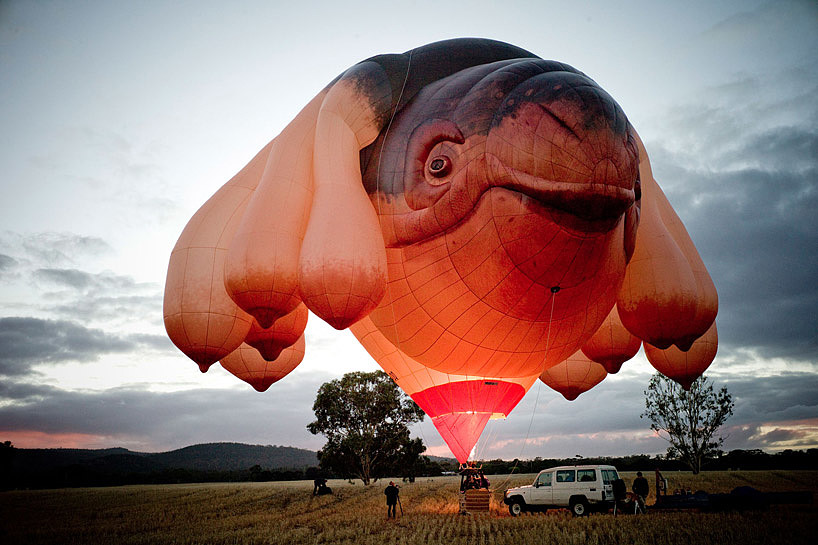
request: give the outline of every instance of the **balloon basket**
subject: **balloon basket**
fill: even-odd
[[[468,514],[480,512],[489,512],[490,508],[491,491],[488,489],[472,489],[459,492],[460,514]]]

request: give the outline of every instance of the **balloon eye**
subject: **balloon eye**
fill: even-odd
[[[447,175],[451,170],[451,160],[447,156],[441,155],[443,156],[438,156],[432,159],[428,166],[428,169],[432,176],[440,178]]]

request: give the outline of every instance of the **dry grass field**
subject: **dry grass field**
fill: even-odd
[[[774,505],[766,511],[714,513],[678,512],[623,516],[599,514],[573,519],[565,509],[511,518],[502,503],[502,488],[531,482],[534,476],[492,477],[495,499],[489,514],[459,515],[456,496],[458,477],[425,478],[401,487],[403,515],[387,521],[383,480],[369,487],[336,480],[329,483],[335,495],[312,498],[312,482],[298,482],[149,486],[0,492],[0,544],[211,544],[316,544],[331,543],[370,544],[399,543],[423,545],[546,544],[737,544],[814,543],[818,530],[818,507],[814,505]],[[818,471],[763,471],[755,472],[713,472],[694,476],[688,473],[668,473],[671,489],[681,487],[712,492],[728,492],[737,486],[749,485],[763,491],[818,490]],[[630,483],[635,474],[624,473],[623,477]]]

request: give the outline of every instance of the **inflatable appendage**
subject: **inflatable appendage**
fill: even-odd
[[[259,392],[265,391],[274,383],[280,380],[296,368],[303,358],[305,351],[305,341],[303,335],[293,345],[283,349],[279,356],[273,361],[265,360],[256,349],[247,344],[243,344],[220,361],[222,367],[238,378],[246,382]]]
[[[695,340],[689,350],[685,352],[674,346],[664,349],[657,348],[647,343],[644,344],[645,354],[648,360],[655,369],[664,375],[680,384],[687,391],[694,381],[701,376],[710,365],[716,356],[718,345],[718,337],[715,321],[705,334]]]
[[[618,311],[615,305],[600,327],[582,347],[583,354],[590,359],[602,365],[608,374],[616,374],[621,368],[622,364],[635,356],[638,352],[641,345],[641,340],[629,332],[624,326],[619,318]]]
[[[264,329],[254,320],[244,342],[256,349],[265,360],[274,361],[284,349],[292,345],[303,335],[308,319],[308,309],[301,303],[294,311],[276,320],[270,328]]]
[[[682,350],[689,349],[694,340],[704,334],[714,322],[718,308],[717,292],[687,232],[653,177],[648,157],[642,143],[638,140],[640,155],[640,177],[642,181],[642,216],[635,247],[617,303],[620,318],[627,329],[645,342],[660,348],[666,348],[674,344]]]
[[[605,368],[600,364],[591,360],[580,351],[578,351],[562,362],[545,370],[540,377],[545,384],[561,394],[569,401],[573,401],[581,394],[589,390],[601,382],[607,375]]]

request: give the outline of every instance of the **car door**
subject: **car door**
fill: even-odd
[[[578,489],[590,499],[598,500],[602,498],[602,487],[596,469],[579,469],[577,472]]]
[[[553,499],[553,489],[552,485],[553,479],[553,472],[543,472],[539,474],[534,483],[534,487],[531,491],[531,501],[532,505],[552,505]]]
[[[553,486],[553,505],[568,506],[569,500],[574,491],[574,487],[576,483],[576,474],[575,470],[572,469],[568,470],[559,470],[555,471],[555,476]]]

